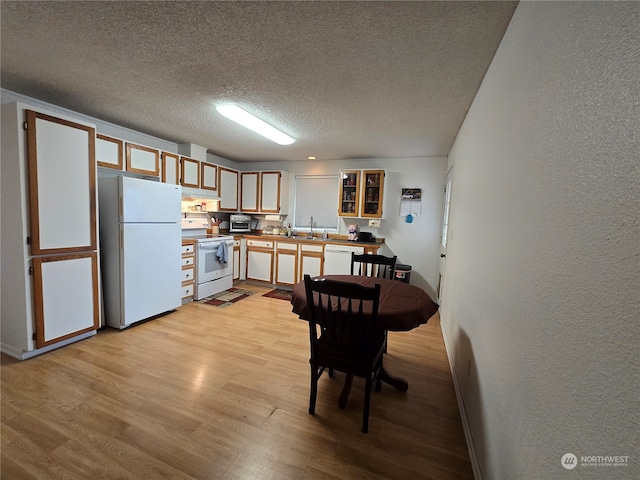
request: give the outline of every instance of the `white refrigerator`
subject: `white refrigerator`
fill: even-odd
[[[102,283],[105,315],[105,323],[111,327],[122,329],[135,323],[175,309],[181,305],[181,186],[122,176],[100,178],[98,185]]]

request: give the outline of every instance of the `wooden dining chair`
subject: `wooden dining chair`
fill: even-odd
[[[384,333],[377,328],[380,286],[366,287],[351,283],[320,278],[314,279],[305,274],[304,279],[309,317],[311,379],[309,413],[314,415],[318,388],[318,381],[325,369],[329,370],[330,376],[334,370],[365,379],[365,393],[363,415],[362,432],[367,434],[368,428],[371,390],[375,387],[380,390],[380,380],[379,375],[382,365],[382,358],[385,341]]]
[[[383,255],[373,254],[356,254],[351,252],[351,275],[357,275],[381,278],[395,279],[395,272],[397,260],[397,256],[389,257]],[[388,336],[385,330],[385,342],[384,353],[387,353],[387,342]]]
[[[351,275],[357,275],[382,278],[394,279],[397,259],[397,256],[389,257],[383,255],[373,254],[356,254],[352,252],[351,259]]]

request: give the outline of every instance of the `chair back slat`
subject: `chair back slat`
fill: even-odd
[[[397,260],[397,256],[389,257],[383,255],[373,254],[356,254],[352,252],[351,259],[351,275],[356,275],[383,278],[394,279]]]

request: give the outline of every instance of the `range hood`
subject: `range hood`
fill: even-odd
[[[219,201],[220,199],[219,195],[217,195],[217,192],[209,192],[201,189],[185,187],[182,187],[182,200],[197,200],[202,199],[214,201],[215,200]]]

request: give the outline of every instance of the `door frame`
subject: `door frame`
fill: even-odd
[[[441,234],[441,239],[439,247],[439,275],[437,289],[438,304],[442,304],[444,296],[444,282],[446,266],[447,247],[449,234],[448,224],[449,226],[450,206],[453,172],[453,165],[447,172],[445,179],[444,197],[443,206],[443,218]]]

